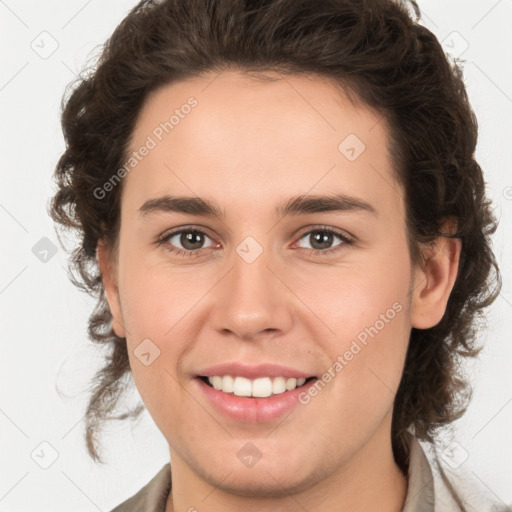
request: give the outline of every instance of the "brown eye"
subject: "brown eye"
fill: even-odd
[[[182,232],[179,236],[179,243],[186,249],[191,250],[200,249],[204,241],[204,234],[195,231],[193,232]]]
[[[330,228],[317,228],[306,233],[301,236],[301,240],[306,240],[310,247],[302,245],[299,246],[305,249],[309,249],[314,253],[327,253],[338,250],[343,245],[352,243],[351,239],[335,230]],[[334,245],[337,238],[340,242]]]
[[[208,248],[212,246],[211,239],[207,234],[200,230],[196,229],[183,229],[181,230],[172,232],[161,239],[161,243],[166,245],[166,247],[169,251],[183,255],[191,255],[200,251],[203,249]],[[210,240],[210,245],[204,246],[206,239]]]

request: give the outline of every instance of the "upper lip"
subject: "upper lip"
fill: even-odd
[[[237,362],[225,363],[219,364],[205,368],[199,371],[198,375],[203,377],[216,376],[222,376],[227,375],[244,377],[252,380],[257,378],[268,377],[272,378],[276,377],[295,378],[308,378],[314,376],[313,374],[304,372],[300,370],[270,363],[254,365],[244,364]]]

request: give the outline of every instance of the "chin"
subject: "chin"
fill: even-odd
[[[284,465],[278,460],[269,464],[260,459],[255,466],[248,468],[241,468],[239,464],[229,466],[225,464],[217,466],[224,468],[222,473],[211,473],[210,468],[196,468],[196,472],[210,485],[223,491],[240,497],[280,498],[287,498],[292,494],[304,491],[317,483],[321,478],[319,474],[313,472],[311,462],[295,467],[289,464]],[[304,472],[304,467],[308,467],[308,471]]]
[[[298,480],[296,478],[290,479],[290,474],[288,471],[287,475],[267,473],[263,474],[253,474],[245,472],[242,474],[230,474],[226,479],[225,475],[216,475],[216,477],[208,482],[212,485],[226,492],[238,496],[248,498],[253,497],[279,499],[280,498],[289,498],[290,495],[304,490],[312,485],[312,483],[309,478]]]

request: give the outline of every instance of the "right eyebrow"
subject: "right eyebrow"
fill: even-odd
[[[205,199],[197,197],[174,196],[166,195],[161,197],[147,200],[139,209],[139,214],[143,217],[158,213],[172,212],[194,214],[208,216],[214,216],[223,219],[225,215],[224,211],[214,203]]]

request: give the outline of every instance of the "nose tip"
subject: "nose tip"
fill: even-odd
[[[228,336],[233,333],[239,339],[243,341],[253,341],[264,335],[268,337],[274,335],[278,332],[278,328],[265,328],[261,329],[257,326],[261,324],[261,320],[256,318],[250,321],[242,317],[237,318],[230,325],[230,327],[226,327],[221,330],[223,334]]]

